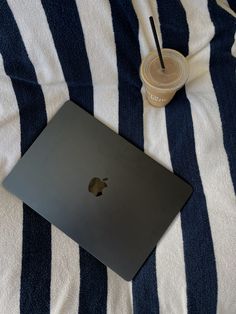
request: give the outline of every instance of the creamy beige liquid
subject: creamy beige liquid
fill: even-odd
[[[159,59],[155,59],[151,62],[149,70],[150,70],[150,78],[152,82],[157,84],[157,86],[161,86],[168,85],[179,79],[179,78],[181,74],[181,70],[178,63],[174,60],[169,57],[164,57],[165,70],[162,69],[160,63]]]

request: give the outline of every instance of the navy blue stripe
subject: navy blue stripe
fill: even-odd
[[[138,21],[130,1],[126,0],[120,1],[110,0],[115,38],[117,58],[118,74],[119,102],[119,133],[124,137],[141,149],[143,149],[143,106],[142,97],[140,92],[142,84],[139,78],[139,68],[141,61],[138,38]]]
[[[107,282],[106,267],[102,264],[96,259],[92,257],[89,253],[82,248],[80,248],[80,280],[80,289],[79,310],[79,314],[105,314],[107,307],[106,308],[107,302]]]
[[[143,104],[141,92],[141,88],[142,84],[139,77],[139,69],[141,61],[140,50],[138,38],[138,21],[130,1],[120,1],[110,0],[112,15],[113,26],[115,38],[117,58],[119,90],[119,133],[131,142],[143,150]],[[134,313],[158,313],[159,311],[155,265],[155,251],[150,256],[133,281],[133,303]]]
[[[236,194],[236,116],[235,112],[236,100],[236,77],[235,73],[236,65],[236,59],[232,56],[231,51],[234,41],[234,35],[236,31],[236,20],[223,10],[213,1],[209,1],[208,5],[210,16],[215,27],[215,35],[210,44],[211,49],[210,58],[210,69],[211,77],[218,103],[221,118],[223,134],[224,145],[228,158],[232,180],[233,182],[235,192]]]
[[[29,59],[20,34],[11,11],[6,2],[4,0],[1,5],[0,42],[0,51],[3,57],[5,71],[11,78],[12,83],[16,96],[19,108],[21,132],[21,151],[23,155],[45,126],[47,121],[44,98],[41,88],[38,84],[35,72],[32,64]],[[36,313],[50,313],[50,286],[51,264],[51,228],[49,223],[24,204],[23,221],[22,269],[21,276],[20,307],[21,314]]]
[[[133,304],[134,314],[147,314],[145,313],[154,314],[159,314],[159,302],[157,292],[157,280],[156,273],[155,248],[153,251],[145,262],[145,263],[139,271],[133,280],[132,288],[133,290]]]
[[[228,3],[231,9],[236,13],[236,1],[234,0],[228,0]]]
[[[196,157],[195,145],[193,125],[190,104],[186,96],[184,87],[176,95],[170,105],[166,107],[166,119],[169,147],[172,165],[174,172],[182,177],[193,186],[194,192],[190,200],[181,212],[181,220],[184,245],[184,250],[187,290],[187,299],[188,313],[216,313],[217,301],[217,278],[214,251],[205,197],[202,185]],[[163,42],[163,46],[177,49],[185,55],[188,55],[188,46],[189,32],[185,12],[179,0],[158,0],[158,8]]]
[[[22,258],[21,288],[20,299],[20,313],[23,314],[33,313],[38,314],[44,313],[45,314],[50,313],[50,294],[51,272],[51,224],[25,204],[23,206],[24,211],[23,222],[23,235]]]
[[[42,2],[53,38],[58,55],[69,90],[70,98],[89,112],[93,114],[93,90],[92,79],[85,44],[83,32],[76,3],[72,0],[57,0],[51,1],[43,0]],[[80,251],[80,283],[79,302],[79,313],[105,313],[107,300],[107,274],[106,267],[96,259],[81,248]]]
[[[93,92],[92,79],[85,44],[83,32],[76,4],[74,0],[56,0],[52,1],[48,0],[41,0],[42,4],[44,8],[54,42],[62,68],[68,87],[71,101],[72,100],[89,112],[93,113]]]

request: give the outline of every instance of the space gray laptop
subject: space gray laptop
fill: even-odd
[[[25,154],[5,180],[3,185],[46,219],[64,232],[90,253],[125,279],[131,280],[143,264],[174,218],[181,209],[191,194],[193,189],[184,181],[167,170],[123,138],[115,133],[78,106],[69,100],[59,111]]]

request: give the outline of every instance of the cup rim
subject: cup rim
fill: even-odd
[[[157,52],[153,50],[154,51],[149,52],[149,53],[143,60],[140,67],[140,77],[143,83],[148,86],[163,92],[170,91],[176,91],[184,86],[189,76],[189,67],[188,62],[185,56],[178,51],[174,49],[167,48],[163,48],[162,51],[166,52],[170,52],[175,54],[179,56],[183,61],[185,65],[186,69],[185,73],[185,79],[183,83],[184,84],[177,84],[176,86],[170,87],[159,87],[151,83],[146,78],[145,73],[143,69],[145,62],[151,55],[157,55]]]

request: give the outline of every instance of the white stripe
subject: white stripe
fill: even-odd
[[[69,99],[68,89],[66,85],[53,40],[42,5],[40,1],[20,1],[8,0],[9,7],[11,8],[13,14],[20,32],[29,57],[34,67],[39,85],[41,85],[45,100],[48,120],[52,117],[65,101]]]
[[[156,266],[158,293],[160,313],[187,313],[185,265],[184,260],[182,232],[181,228],[180,215],[178,215],[176,219],[158,244],[156,250]],[[170,170],[172,171],[168,142],[166,124],[165,109],[160,109],[150,106],[143,94],[144,106],[144,147],[147,154]],[[155,45],[149,23],[149,16],[153,15],[160,42],[162,44],[156,1],[146,2],[141,2],[137,0],[133,0],[134,7],[139,20],[139,39],[142,58],[144,58],[150,51],[155,50]],[[144,89],[142,91],[144,95]]]
[[[79,306],[79,298],[80,276],[79,253],[79,249],[78,244],[71,239],[58,229],[52,225],[52,259],[51,282],[51,314],[65,314],[63,313],[77,314]]]
[[[232,56],[236,58],[236,31],[234,37],[234,42],[231,49]]]
[[[84,34],[87,53],[91,70],[94,92],[94,115],[105,124],[117,132],[118,130],[118,79],[116,53],[116,49],[114,35],[112,25],[111,11],[109,2],[109,1],[103,1],[99,10],[97,1],[76,1]]]
[[[48,121],[56,112],[69,97],[67,85],[66,85],[53,40],[47,21],[46,16],[40,1],[17,1],[9,0],[8,3],[14,15],[29,57],[35,69],[38,81],[42,88],[45,99]],[[80,277],[79,264],[79,250],[78,245],[60,231],[56,227],[52,226],[52,250],[51,273],[51,313],[78,313]]]
[[[4,70],[2,57],[0,54],[0,236],[0,274],[1,282],[0,305],[1,313],[19,313],[20,303],[19,305],[20,295],[22,244],[22,229],[23,217],[22,202],[4,189],[1,184],[2,181],[14,166],[21,155],[20,140],[20,123],[18,107],[11,81],[6,75]]]
[[[236,201],[226,153],[224,148],[221,119],[209,71],[210,48],[209,41],[214,33],[214,28],[209,15],[207,4],[207,0],[199,0],[198,3],[191,3],[187,0],[181,0],[184,6],[186,11],[190,35],[189,47],[190,55],[195,48],[198,37],[205,43],[199,52],[189,59],[190,65],[190,74],[189,83],[186,90],[188,98],[191,104],[195,141],[196,152],[201,178],[206,199],[214,247],[216,261],[218,284],[218,313],[236,313],[236,308],[235,295],[236,279],[235,275],[236,259]]]
[[[77,5],[84,34],[87,53],[89,61],[94,89],[94,115],[105,124],[117,132],[118,132],[118,106],[119,102],[118,91],[118,78],[116,52],[116,48],[112,23],[111,10],[108,0],[102,2],[101,8],[98,8],[97,1],[77,1]],[[108,278],[107,314],[127,314],[132,313],[132,297],[131,284],[125,281],[108,268],[107,272]]]
[[[118,275],[108,268],[107,267],[108,279],[108,283],[107,304],[107,314],[131,314],[133,313],[132,306],[133,308],[132,301],[132,287],[131,283],[124,280]]]

